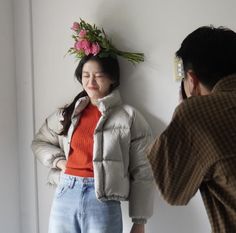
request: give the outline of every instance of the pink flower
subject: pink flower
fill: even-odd
[[[91,44],[88,40],[84,39],[83,40],[77,41],[74,46],[77,51],[79,51],[84,50],[84,51],[86,55],[90,54],[91,48]]]
[[[90,48],[91,44],[88,40],[85,39],[80,41],[81,43],[82,48],[85,49]]]
[[[79,23],[75,22],[74,22],[72,27],[71,28],[72,30],[77,31],[80,27]]]
[[[99,53],[101,49],[98,43],[92,43],[91,48],[91,52],[94,56],[98,54]]]
[[[84,49],[85,54],[88,55],[91,53],[91,47],[88,47]]]
[[[79,37],[82,38],[84,38],[87,32],[85,32],[87,31],[82,29],[79,33]]]
[[[74,47],[77,51],[81,51],[79,50],[83,49],[81,45],[81,41],[76,41]]]

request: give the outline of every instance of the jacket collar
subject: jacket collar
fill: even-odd
[[[217,82],[212,91],[213,92],[220,92],[224,91],[222,92],[228,91],[226,92],[230,91],[229,92],[235,91],[236,93],[236,74],[235,74],[228,76],[224,78]]]
[[[105,115],[114,107],[121,104],[122,103],[120,95],[118,90],[117,89],[113,91],[108,95],[103,98],[99,99],[98,98],[97,104],[96,104],[98,108],[102,115]],[[72,118],[76,116],[81,112],[82,112],[85,107],[89,104],[90,100],[88,96],[86,96],[77,100],[71,119]]]
[[[97,105],[97,106],[100,112],[103,114],[107,113],[109,110],[116,106],[121,104],[122,103],[120,95],[118,90],[115,90],[108,95],[103,98],[99,99],[98,98]]]

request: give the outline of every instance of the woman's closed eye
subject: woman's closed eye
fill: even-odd
[[[84,72],[82,74],[82,78],[89,78],[90,75],[88,74],[90,73]]]
[[[106,75],[105,74],[101,72],[93,74],[90,75],[89,73],[85,72],[82,74],[82,78],[90,78],[90,76],[94,76],[96,78],[102,78]]]
[[[104,77],[104,73],[98,73],[94,76],[97,78],[103,78]]]

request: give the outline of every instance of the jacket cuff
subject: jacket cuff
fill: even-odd
[[[136,224],[146,224],[147,223],[147,219],[141,218],[132,218],[132,222]]]
[[[58,168],[57,165],[57,163],[61,160],[66,160],[64,156],[59,156],[61,157],[58,157],[54,159],[52,164],[52,168]]]

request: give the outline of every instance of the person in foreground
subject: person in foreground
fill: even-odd
[[[172,120],[166,129],[154,143],[148,156],[150,162],[152,167],[156,183],[164,199],[172,205],[186,205],[199,189],[205,205],[212,229],[213,233],[231,233],[236,232],[236,33],[229,29],[221,27],[219,28],[205,26],[197,29],[188,35],[183,41],[180,48],[175,54],[179,60],[179,72],[183,74],[182,86],[183,100],[175,110]]]
[[[42,164],[50,168],[49,183],[57,186],[51,210],[48,233],[122,233],[122,218],[120,201],[129,200],[129,213],[133,223],[131,233],[144,233],[144,225],[148,218],[152,215],[154,194],[154,180],[150,165],[146,156],[146,150],[152,139],[152,134],[150,128],[140,113],[131,106],[123,104],[118,90],[120,73],[117,55],[124,57],[133,62],[143,61],[143,54],[123,52],[119,51],[112,45],[103,31],[81,20],[80,23],[75,22],[72,28],[74,32],[75,46],[68,51],[81,59],[75,71],[76,78],[82,84],[83,90],[77,95],[72,103],[58,110],[47,118],[32,142],[33,152]]]

